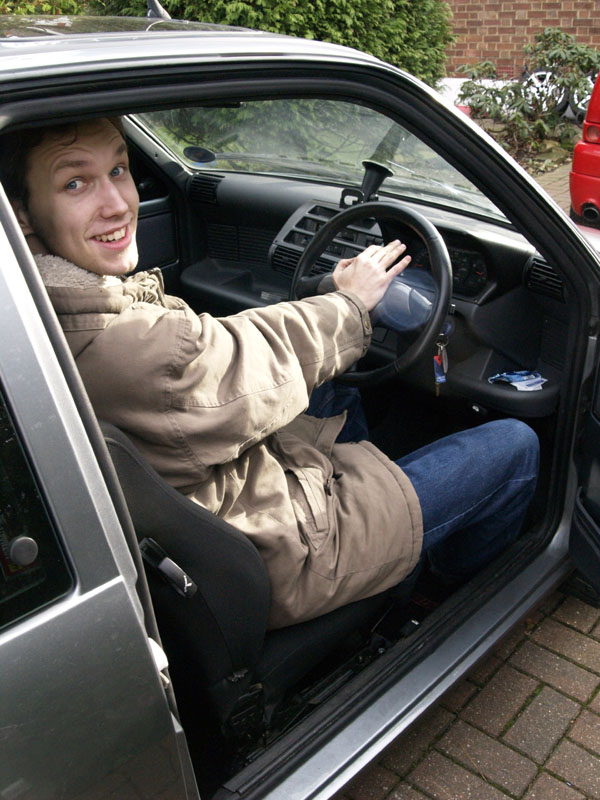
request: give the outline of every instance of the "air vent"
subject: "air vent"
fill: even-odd
[[[210,223],[207,226],[207,241],[208,255],[212,258],[223,260],[239,260],[239,252],[237,228],[234,226]]]
[[[274,270],[292,275],[302,254],[309,245],[318,231],[331,219],[339,213],[339,207],[321,204],[307,203],[296,210],[275,237],[270,250],[271,264]],[[327,246],[325,251],[317,260],[310,274],[321,274],[330,272],[340,258],[352,258],[371,244],[382,242],[380,231],[374,219],[367,219],[356,225],[352,225],[339,232]]]
[[[318,258],[313,267],[310,274],[323,274],[331,272],[334,268],[335,264],[323,258]]]
[[[293,275],[302,254],[302,250],[284,246],[286,245],[279,245],[273,250],[271,261],[274,270],[290,275]],[[319,274],[323,274],[331,272],[335,265],[335,261],[320,257],[315,263],[310,273],[312,275]]]
[[[534,256],[525,271],[525,285],[530,291],[545,295],[564,302],[564,285],[562,281],[551,266],[540,256]]]
[[[262,264],[268,263],[269,250],[275,236],[275,232],[264,229],[260,229],[240,227],[238,230],[239,242],[239,250],[240,260]]]
[[[194,174],[191,178],[188,189],[188,197],[192,202],[217,204],[217,188],[219,184],[223,179],[223,176],[208,175],[200,174]]]
[[[297,265],[301,255],[301,251],[281,245],[274,250],[272,257],[272,265],[275,270],[292,275]]]

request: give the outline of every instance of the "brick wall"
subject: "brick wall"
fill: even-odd
[[[446,67],[449,76],[455,76],[457,66],[488,60],[493,61],[502,77],[518,77],[521,73],[525,60],[522,49],[525,44],[534,42],[535,34],[547,27],[556,27],[575,36],[578,43],[585,44],[600,48],[600,0],[447,0],[453,12],[453,31],[457,41],[449,51]]]

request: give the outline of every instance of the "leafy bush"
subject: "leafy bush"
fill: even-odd
[[[536,70],[546,70],[551,71],[554,77],[553,82],[558,92],[571,96],[579,92],[584,93],[589,90],[589,76],[597,74],[600,68],[600,51],[590,46],[577,43],[575,37],[556,28],[547,28],[536,37],[535,44],[524,46],[524,55],[529,56],[528,69],[530,73]]]
[[[54,15],[79,14],[84,13],[84,4],[76,0],[24,0],[6,1],[0,0],[0,14],[15,14],[19,15],[34,14]]]
[[[446,47],[453,41],[450,25],[450,12],[448,4],[438,0],[163,0],[163,6],[173,18],[205,21],[264,30],[306,38],[327,41],[361,49],[405,69],[432,84],[445,74]],[[90,0],[89,8],[95,13],[114,15],[142,15],[146,12],[144,0]]]
[[[535,44],[525,46],[524,53],[529,59],[521,81],[508,82],[499,80],[495,66],[490,60],[458,69],[470,77],[462,86],[458,101],[470,106],[471,116],[482,121],[486,128],[511,154],[529,168],[544,169],[544,151],[548,151],[550,141],[563,146],[565,159],[579,135],[577,128],[563,116],[570,97],[589,90],[590,74],[596,74],[600,65],[600,52],[586,45],[577,44],[573,36],[555,28],[547,28],[536,36]]]

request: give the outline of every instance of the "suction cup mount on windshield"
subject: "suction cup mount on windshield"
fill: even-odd
[[[199,165],[209,164],[215,161],[217,157],[215,153],[209,149],[199,146],[186,146],[183,151],[184,156],[189,160]]]
[[[393,176],[393,172],[386,166],[376,161],[367,159],[362,162],[365,172],[360,189],[348,188],[343,190],[340,202],[340,208],[348,208],[357,204],[379,200],[377,192],[384,180],[388,177]]]

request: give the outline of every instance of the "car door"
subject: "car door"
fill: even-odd
[[[181,729],[170,709],[145,626],[136,586],[138,576],[82,419],[84,404],[78,408],[48,333],[60,334],[5,196],[0,188],[0,523],[0,648],[2,671],[0,714],[0,796],[45,798],[130,797],[198,797]],[[71,358],[64,348],[64,364]],[[29,273],[27,285],[21,267]]]
[[[599,378],[600,370],[597,370],[589,402],[589,408],[586,412],[575,449],[576,461],[579,467],[579,485],[575,502],[570,534],[569,548],[571,557],[579,571],[596,592],[600,593],[600,382]],[[590,596],[590,600],[600,599]]]

